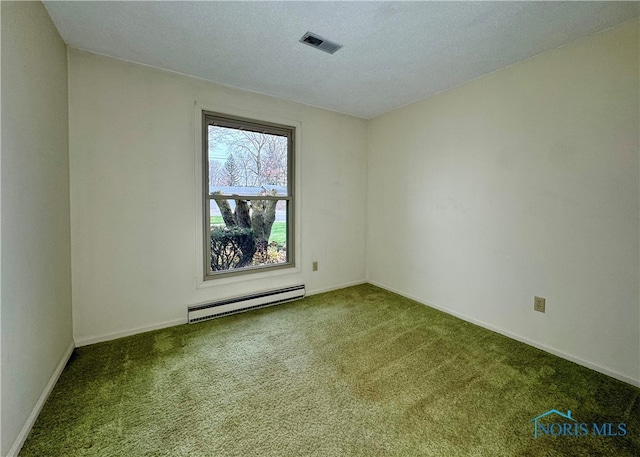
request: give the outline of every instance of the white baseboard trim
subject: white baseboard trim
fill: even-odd
[[[505,336],[533,347],[601,373],[634,386],[640,387],[640,379],[635,379],[611,369],[585,360],[578,357],[546,345],[529,339],[476,319],[457,312],[445,307],[432,304],[379,282],[368,279],[368,283],[397,294],[461,319]]]
[[[14,457],[18,455],[39,415],[45,403],[56,384],[74,350],[75,346],[73,340],[69,345],[59,363],[53,373],[39,398],[12,446],[5,457]]]
[[[170,327],[187,323],[186,314],[184,318],[173,320],[147,326],[135,328],[123,331],[115,332],[106,334],[81,337],[76,337],[76,347],[80,347],[101,342],[113,340],[120,338],[137,334]]]
[[[75,340],[76,347],[80,347],[102,342],[113,340],[124,337],[178,325],[187,324],[187,318],[168,321],[148,326],[140,327],[122,331],[105,334],[88,336],[76,337]],[[325,288],[309,290],[306,291],[306,295],[313,295],[340,289],[356,285],[365,284],[367,281],[363,279]]]
[[[309,290],[308,289],[306,295],[314,295],[341,289],[357,285],[366,284],[367,280],[364,279],[341,284],[340,285],[332,286],[324,288]]]
[[[185,318],[168,321],[148,326],[140,327],[112,333],[97,335],[77,337],[75,339],[76,348],[102,342],[114,340],[120,338],[137,334],[188,323],[186,316]],[[367,281],[363,279],[325,288],[310,290],[306,290],[306,295],[313,295],[340,289],[356,285],[365,284]]]

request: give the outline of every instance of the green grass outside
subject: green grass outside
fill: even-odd
[[[273,242],[277,243],[279,245],[284,245],[286,242],[286,222],[279,222],[277,221],[273,224],[269,240],[270,243]],[[224,225],[224,222],[222,216],[211,216],[210,219],[212,225]]]

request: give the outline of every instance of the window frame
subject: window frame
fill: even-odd
[[[296,152],[296,140],[297,130],[295,126],[249,118],[201,109],[202,143],[201,153],[202,163],[202,180],[201,191],[203,208],[202,209],[203,221],[202,225],[203,235],[203,278],[204,282],[243,275],[261,273],[284,269],[296,268],[295,210],[296,206],[295,197],[296,184],[295,180],[296,168],[295,160]],[[210,244],[210,212],[211,202],[217,200],[269,200],[286,201],[286,237],[287,261],[282,263],[244,267],[237,269],[218,271],[210,271],[210,264],[211,249]],[[214,125],[229,128],[283,136],[287,138],[287,195],[268,196],[242,195],[214,195],[209,192],[209,142],[208,129],[209,125]]]

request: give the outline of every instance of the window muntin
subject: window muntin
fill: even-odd
[[[295,129],[292,127],[207,112],[203,112],[203,126],[204,264],[205,280],[245,273],[294,266],[294,214],[294,145]]]

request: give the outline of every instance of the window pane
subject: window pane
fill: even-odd
[[[274,193],[276,195],[287,195],[288,175],[288,136],[248,130],[208,125],[209,189],[210,193],[219,191],[224,195],[258,195],[262,192]]]
[[[288,236],[288,202],[284,200],[244,200],[221,199],[210,201],[210,225],[209,229],[210,251],[210,272],[225,271],[246,268],[289,263],[287,246]]]
[[[205,280],[224,273],[237,274],[263,268],[289,267],[294,265],[293,240],[294,177],[293,172],[295,127],[208,112],[204,113],[205,139],[203,150],[204,168],[204,197],[206,202],[204,223],[205,237]]]

